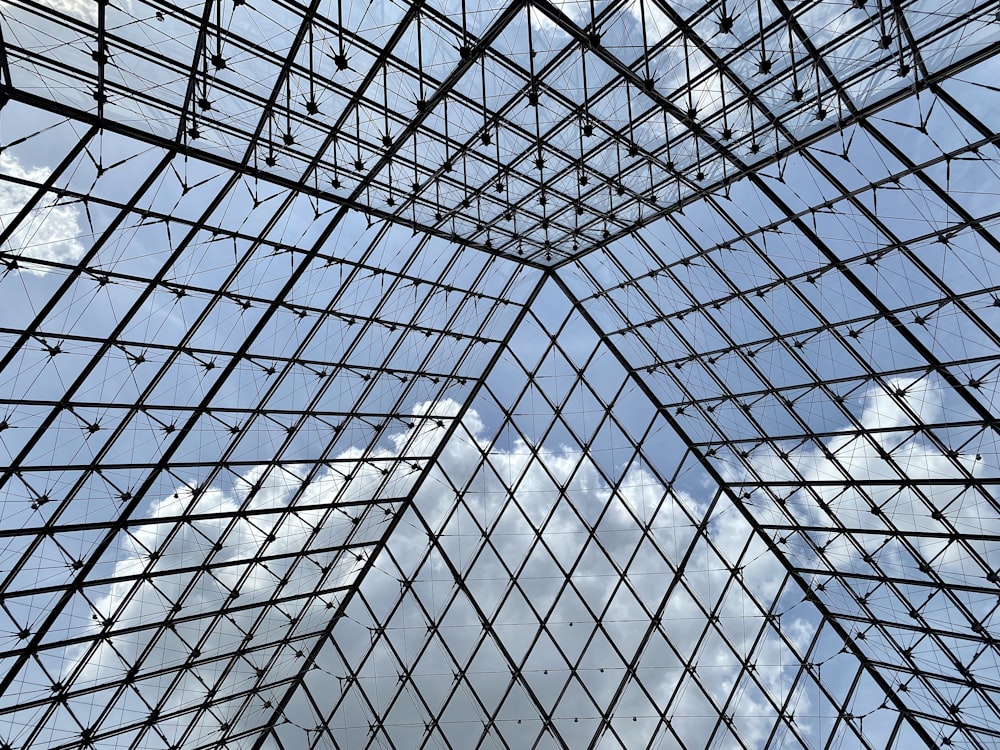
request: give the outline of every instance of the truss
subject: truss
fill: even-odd
[[[233,0],[3,0],[0,20],[0,748],[660,748],[993,748],[1000,740],[1000,457],[997,442],[1000,355],[999,9],[996,2],[715,0],[706,4],[660,0],[460,2]]]

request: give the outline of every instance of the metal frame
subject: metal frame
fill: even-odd
[[[996,621],[1000,564],[998,406],[1000,365],[998,17],[995,2],[722,0],[684,5],[656,0],[561,3],[521,0],[506,5],[208,0],[201,5],[12,0],[0,15],[0,748],[585,747],[992,747],[1000,734]]]

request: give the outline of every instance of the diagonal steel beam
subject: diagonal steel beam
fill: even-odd
[[[582,317],[594,330],[619,363],[631,376],[637,386],[657,409],[665,420],[699,460],[702,467],[729,496],[732,504],[781,564],[822,616],[844,642],[844,648],[854,656],[873,680],[883,691],[887,699],[900,714],[907,719],[911,727],[930,749],[936,748],[937,744],[926,730],[912,715],[909,707],[904,704],[883,675],[872,667],[869,659],[860,649],[841,622],[832,613],[819,598],[812,595],[808,584],[801,573],[765,532],[761,525],[729,486],[704,451],[699,448],[660,400],[646,382],[641,378],[615,343],[603,333],[598,323],[587,308],[560,276],[554,272],[553,277],[567,296],[574,304]]]
[[[413,486],[384,531],[356,577],[354,583],[331,617],[328,624],[303,662],[297,673],[290,681],[290,686],[275,704],[274,712],[266,724],[262,726],[260,734],[253,746],[253,750],[261,750],[294,694],[317,659],[338,620],[342,617],[370,570],[417,494],[426,481],[479,392],[484,387],[487,376],[501,359],[510,342],[538,296],[548,277],[544,272],[539,278],[513,323],[508,330],[463,404],[448,426],[430,459],[426,461]]]

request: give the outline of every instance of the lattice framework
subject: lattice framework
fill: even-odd
[[[0,5],[0,594],[0,748],[565,747],[993,747],[1000,732],[995,620],[1000,570],[996,386],[1000,352],[996,52],[1000,27],[996,2],[565,2],[517,0],[497,9],[466,2],[97,2],[17,0]]]

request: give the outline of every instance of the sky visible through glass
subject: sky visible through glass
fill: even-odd
[[[998,10],[995,2],[714,0],[451,2],[235,0],[2,0],[0,29],[0,750],[95,748],[829,748],[994,747],[1000,734],[1000,523],[997,406],[1000,359]]]

